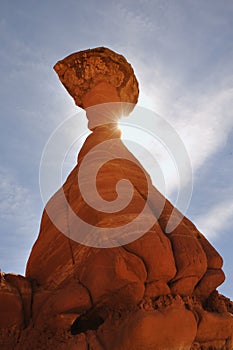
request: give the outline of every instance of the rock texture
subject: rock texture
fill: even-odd
[[[63,84],[67,90],[74,99],[76,104],[84,109],[84,101],[86,93],[99,83],[106,82],[117,91],[117,94],[122,102],[137,103],[139,90],[138,89],[138,84],[132,68],[124,57],[107,48],[99,47],[99,48],[82,51],[75,53],[56,63],[54,68]],[[109,93],[105,89],[104,94]],[[109,103],[114,101],[105,101]],[[100,104],[103,101],[99,101]]]
[[[70,55],[56,64],[55,69],[64,85],[74,98],[77,104],[85,108],[93,132],[87,138],[78,156],[78,162],[61,189],[51,198],[43,213],[39,236],[33,247],[27,266],[26,277],[10,274],[1,274],[0,304],[0,348],[4,350],[59,349],[101,350],[200,349],[233,349],[233,303],[217,293],[216,288],[223,282],[222,259],[216,250],[187,218],[182,216],[153,186],[149,177],[140,164],[122,143],[115,119],[110,122],[106,110],[101,115],[101,125],[95,121],[95,114],[88,109],[96,99],[108,96],[108,102],[137,102],[138,86],[132,68],[123,57],[104,47]],[[94,165],[97,160],[95,152],[90,162],[85,163],[86,157],[99,145],[105,145],[111,143],[111,154],[119,153],[123,157],[107,161],[97,174],[96,183],[101,197],[110,202],[116,199],[116,184],[122,179],[128,179],[133,187],[131,202],[123,209],[117,212],[107,213],[84,201],[78,178],[83,166],[85,175],[84,184],[90,187]],[[124,227],[138,216],[144,207],[149,192],[150,204],[141,221],[154,223],[135,240],[128,240],[131,234],[141,230],[140,222],[118,235],[112,237],[113,246],[106,248],[90,246],[90,242],[99,242],[101,228]],[[74,218],[75,214],[94,228],[87,236],[85,244],[80,243],[81,227]],[[173,210],[180,223],[170,234],[166,234],[166,226]]]

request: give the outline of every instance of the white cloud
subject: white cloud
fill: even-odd
[[[200,231],[204,232],[207,237],[211,239],[217,238],[222,236],[221,235],[223,234],[223,230],[224,230],[231,226],[232,228],[233,220],[233,201],[232,199],[227,201],[223,201],[210,209],[207,213],[201,216],[197,217],[196,218],[196,223]]]
[[[125,6],[125,2],[117,2],[116,5],[116,9],[118,14],[117,19],[122,18],[127,24],[130,33],[131,32],[135,37],[135,29],[138,33],[139,34],[144,32],[144,31],[148,32],[149,31],[153,31],[155,26],[150,17],[144,13],[141,12],[138,7],[133,7]]]
[[[140,77],[140,88],[143,93],[138,103],[144,106],[150,108],[166,119],[175,129],[181,138],[188,152],[193,171],[194,180],[199,175],[202,168],[207,166],[207,160],[212,157],[216,157],[216,167],[218,163],[217,156],[218,152],[226,146],[228,138],[232,131],[233,125],[233,89],[232,87],[233,75],[227,74],[230,70],[232,64],[225,57],[225,65],[219,66],[214,70],[203,75],[203,79],[199,82],[184,84],[183,76],[177,75],[175,68],[172,75],[166,75],[162,62],[159,62],[154,68],[146,66],[145,62],[136,61],[135,72],[143,72]],[[170,196],[171,191],[177,191],[178,187],[176,168],[167,167],[169,161],[161,152],[160,162],[166,166],[161,168],[167,172],[164,175],[166,182],[166,187],[169,191],[168,198],[174,202],[173,193],[171,199]],[[212,191],[216,202],[225,202],[229,201],[229,196],[225,197],[226,192],[221,191],[216,187],[215,191]],[[220,216],[225,217],[226,211],[223,205],[218,208]],[[212,234],[217,236],[217,227],[225,223],[220,220]],[[227,193],[232,193],[231,184],[226,183]],[[224,173],[224,168],[218,170],[218,176]],[[184,77],[188,69],[184,63]],[[216,185],[222,186],[220,177]],[[158,146],[152,152],[158,152]],[[179,205],[179,210],[184,211]],[[207,230],[207,235],[212,230]],[[225,152],[231,152],[230,148]],[[173,163],[173,159],[170,159],[170,163]],[[186,184],[182,181],[181,186]],[[202,229],[206,230],[204,224]],[[208,182],[205,187],[209,187]]]
[[[233,91],[232,84],[233,76],[225,75],[225,67],[221,75],[218,71],[215,76],[207,77],[197,86],[191,84],[188,86],[183,85],[181,77],[169,76],[163,75],[163,67],[158,67],[154,70],[148,68],[142,63],[137,60],[136,65],[137,71],[145,73],[141,77],[141,89],[143,93],[139,101],[142,105],[147,106],[169,121],[179,134],[189,154],[192,164],[194,173],[204,164],[207,159],[224,146],[233,127]]]
[[[0,195],[1,199],[0,208],[0,217],[2,221],[6,226],[9,225],[9,228],[13,227],[17,228],[17,232],[8,232],[14,235],[19,233],[27,235],[26,234],[35,232],[36,226],[36,216],[34,212],[34,207],[35,205],[33,197],[29,189],[19,185],[14,177],[8,172],[4,169],[0,169],[0,176],[1,180],[0,185]],[[4,234],[4,232],[1,233]]]
[[[1,234],[0,263],[1,268],[6,272],[23,273],[27,259],[33,243],[35,240],[38,233],[38,208],[36,208],[35,200],[31,192],[28,188],[21,186],[15,177],[7,170],[1,167],[0,170],[0,199],[1,197],[0,208]]]
[[[189,98],[189,107],[187,102],[181,103],[176,108],[175,115],[178,117],[175,123],[180,134],[186,146],[191,158],[194,170],[196,170],[204,163],[206,159],[217,151],[223,146],[225,145],[228,135],[232,131],[233,123],[233,89],[227,87],[213,93],[208,93],[204,96],[197,96],[192,103]]]

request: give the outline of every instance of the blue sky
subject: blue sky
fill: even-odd
[[[80,1],[19,1],[14,0],[1,3],[0,26],[1,48],[0,54],[1,83],[0,88],[1,110],[1,156],[0,171],[1,177],[0,190],[1,202],[0,206],[1,230],[0,266],[3,271],[8,272],[24,273],[25,266],[31,247],[37,236],[43,205],[40,195],[39,182],[39,165],[44,146],[53,130],[65,119],[77,111],[72,100],[61,85],[52,67],[60,59],[73,52],[97,46],[106,46],[122,54],[132,63],[140,84],[140,104],[152,109],[171,123],[182,139],[187,149],[192,163],[194,182],[193,194],[187,215],[208,238],[222,255],[224,259],[224,270],[228,279],[219,290],[233,299],[233,288],[231,284],[233,271],[232,263],[233,189],[233,32],[233,2],[229,0],[180,0],[176,1],[158,0]]]

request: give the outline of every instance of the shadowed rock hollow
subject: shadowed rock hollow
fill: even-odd
[[[92,133],[88,136],[78,156],[78,162],[61,189],[50,199],[43,213],[39,235],[33,247],[27,264],[26,277],[1,273],[0,306],[0,349],[43,349],[97,350],[206,349],[232,349],[233,323],[231,301],[215,290],[224,280],[221,256],[192,223],[177,210],[153,187],[149,175],[121,141],[121,133],[117,126],[119,110],[129,115],[138,98],[138,84],[132,68],[124,57],[106,48],[97,48],[72,54],[56,64],[54,68],[63,84],[77,105],[85,109]],[[78,179],[80,172],[84,171],[84,188],[90,191],[93,169],[97,160],[94,149],[98,146],[112,145],[107,151],[122,157],[111,159],[102,166],[96,178],[96,185],[101,197],[110,202],[116,199],[116,184],[123,179],[128,179],[133,186],[131,202],[121,210],[107,213],[85,201]],[[101,248],[100,230],[116,228],[121,228],[117,235],[113,236],[109,248]],[[180,223],[170,234],[166,234],[166,226],[173,210]],[[138,217],[145,205],[149,192],[150,202],[140,222],[131,227],[131,233],[123,228]],[[75,219],[76,215],[91,226],[90,232],[82,231],[83,227]],[[154,222],[146,232],[141,232],[144,222]],[[136,232],[140,232],[136,240],[130,238]],[[122,191],[123,196],[127,200],[128,193]],[[94,105],[110,103],[99,108]],[[86,155],[93,157],[85,163]],[[81,238],[86,240],[86,244],[79,243]],[[102,243],[110,238],[105,235]]]

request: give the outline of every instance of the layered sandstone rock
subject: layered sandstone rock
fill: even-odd
[[[39,236],[33,247],[27,266],[26,277],[3,274],[1,278],[0,302],[1,349],[78,349],[82,350],[151,349],[232,349],[233,326],[232,305],[231,301],[217,294],[216,288],[224,281],[221,256],[188,219],[182,216],[153,186],[149,176],[121,141],[121,134],[117,126],[117,111],[122,108],[121,102],[132,103],[123,107],[130,112],[138,99],[138,84],[131,67],[123,57],[104,47],[73,54],[56,64],[55,69],[66,88],[74,98],[76,104],[86,109],[91,134],[86,140],[78,156],[78,162],[63,186],[49,201],[43,213]],[[94,199],[94,191],[90,204],[83,196],[85,191],[92,194],[93,170],[98,165],[99,157],[96,147],[114,156],[101,167],[95,180],[100,196],[109,203],[117,199],[116,185],[123,179],[128,179],[132,185],[132,200],[119,211],[106,212],[101,209],[99,200]],[[173,211],[180,224],[169,234],[166,233],[166,227]],[[92,107],[97,102],[118,102],[101,108]],[[126,203],[129,195],[124,183],[121,194]],[[145,206],[149,192],[150,201],[139,221],[136,220]],[[110,231],[117,228],[110,237]]]

